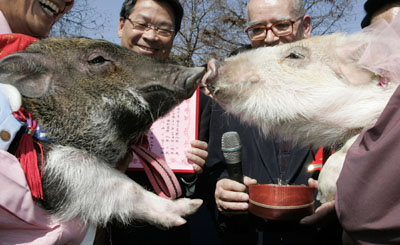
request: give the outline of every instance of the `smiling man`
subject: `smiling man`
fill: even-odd
[[[120,22],[118,31],[118,35],[121,39],[121,46],[125,47],[134,51],[154,58],[160,60],[166,60],[170,54],[173,44],[174,37],[179,30],[183,13],[177,12],[177,7],[173,5],[175,1],[137,0],[139,1],[125,1],[133,5],[131,9],[123,8],[120,15]]]
[[[4,26],[0,27],[0,33],[20,33],[39,38],[47,37],[53,25],[57,21],[72,8],[74,0],[14,0],[11,5],[10,0],[0,0],[0,20],[6,20],[9,26]]]
[[[180,29],[184,11],[182,6],[178,0],[124,0],[120,14],[120,22],[118,28],[118,35],[121,40],[121,46],[129,49],[133,51],[150,57],[160,61],[164,61],[168,60],[173,44],[174,38]],[[190,244],[189,230],[189,226],[185,225],[166,231],[160,230],[155,227],[139,224],[122,227],[114,225],[111,230],[113,244],[126,244],[126,241],[135,241],[135,244]],[[203,115],[202,105],[199,108],[199,140],[195,140],[191,141],[191,148],[187,150],[186,155],[188,159],[193,165],[194,170],[196,174],[189,174],[177,173],[181,188],[186,190],[186,196],[193,194],[194,188],[198,175],[202,173],[203,169],[208,153],[206,139],[201,136],[203,127],[201,123]],[[146,174],[142,171],[127,171],[127,175],[143,186],[147,189],[153,188]],[[200,104],[206,104],[209,100],[204,94],[200,93]]]

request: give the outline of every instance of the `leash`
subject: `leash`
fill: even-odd
[[[182,190],[180,186],[179,182],[175,175],[171,169],[164,160],[152,152],[151,152],[148,140],[146,136],[143,136],[140,144],[132,146],[132,149],[139,158],[143,166],[145,172],[151,184],[155,191],[158,195],[167,199],[176,199],[182,195]]]

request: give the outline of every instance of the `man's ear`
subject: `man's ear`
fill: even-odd
[[[120,17],[120,22],[118,26],[118,37],[121,38],[122,38],[124,25],[125,25],[125,19],[122,17]]]
[[[48,94],[52,85],[52,80],[53,74],[50,67],[51,62],[48,61],[42,54],[34,53],[28,53],[20,52],[22,53],[17,53],[7,56],[0,61],[0,83],[10,84],[17,88],[18,90],[23,96],[33,98],[38,98]]]
[[[303,18],[303,23],[302,21],[303,26],[303,30],[304,30],[303,34],[303,38],[309,38],[311,36],[312,26],[312,20],[310,16],[309,15],[305,15]]]

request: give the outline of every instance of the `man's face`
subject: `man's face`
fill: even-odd
[[[16,0],[7,2],[5,1],[1,1],[1,9],[13,33],[20,33],[41,38],[47,36],[55,22],[57,21],[72,8],[74,0]]]
[[[391,23],[396,16],[396,15],[400,13],[400,5],[399,3],[395,3],[387,6],[380,10],[375,13],[371,19],[371,24],[372,24],[382,19],[384,19],[387,21],[385,22]]]
[[[152,29],[144,31],[134,30],[132,23],[128,20],[121,19],[119,24],[118,35],[121,39],[121,46],[125,47],[134,51],[154,58],[160,60],[166,60],[170,54],[173,44],[174,34],[168,37],[159,35]],[[134,7],[132,12],[129,16],[130,20],[135,23],[145,24],[149,24],[160,27],[164,29],[173,29],[175,25],[174,13],[171,7],[165,3],[161,3],[151,0],[138,0]]]
[[[252,47],[255,48],[266,46],[271,46],[296,41],[311,36],[311,18],[307,15],[303,16],[296,16],[293,10],[293,1],[291,0],[282,1],[278,0],[250,0],[248,7],[248,12],[249,26],[259,25],[260,24],[269,27],[277,22],[290,20],[295,22],[293,25],[293,32],[289,35],[277,37],[271,30],[268,30],[264,39],[260,40],[251,40]]]

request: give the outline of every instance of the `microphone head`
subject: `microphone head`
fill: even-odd
[[[229,131],[231,132],[225,132],[222,137],[221,145],[221,149],[223,153],[223,155],[227,164],[232,164],[236,163],[241,162],[241,145],[240,138],[238,133],[234,131]]]

